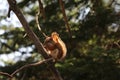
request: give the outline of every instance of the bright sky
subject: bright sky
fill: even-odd
[[[3,16],[7,18],[5,19],[0,21],[0,25],[6,25],[7,26],[12,25],[16,27],[21,27],[21,25],[18,19],[15,14],[11,11],[11,17],[9,18],[8,19],[7,14],[9,6],[7,2],[7,0],[0,0],[0,16]]]
[[[7,2],[7,0],[0,0],[0,16],[2,16],[6,17],[5,19],[1,20],[0,21],[0,34],[3,34],[4,32],[4,30],[2,30],[1,26],[5,26],[4,25],[8,27],[11,25],[13,25],[15,27],[21,27],[21,25],[18,19],[14,13],[12,11],[11,14],[10,18],[7,18],[7,15],[8,10],[9,6]],[[25,60],[25,58],[31,56],[30,51],[31,53],[32,49],[31,47],[26,47],[28,48],[25,47],[20,48],[18,51],[16,51],[11,53],[7,55],[5,54],[0,55],[0,66],[5,66],[4,62],[14,62],[12,61],[16,62],[20,60]],[[23,51],[27,53],[23,55],[20,53],[23,52]],[[6,41],[0,38],[0,41],[4,42],[3,41],[5,42]]]

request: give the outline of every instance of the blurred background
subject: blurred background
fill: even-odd
[[[56,67],[59,71],[64,80],[120,80],[120,0],[63,0],[63,2],[65,6],[65,11],[68,19],[68,23],[69,23],[72,35],[70,39],[69,34],[66,30],[65,23],[64,21],[62,12],[58,0],[41,0],[43,4],[44,9],[46,18],[44,19],[41,14],[39,17],[39,22],[43,32],[49,35],[54,31],[58,32],[63,41],[65,42],[68,50],[66,59],[62,62],[60,62],[56,63]],[[43,58],[37,51],[33,43],[29,38],[28,36],[24,37],[26,33],[23,28],[21,24],[14,13],[12,11],[9,19],[7,15],[9,7],[7,0],[0,0],[0,71],[11,73],[23,65],[39,61],[43,59]],[[39,5],[37,0],[16,0],[19,7],[23,13],[29,24],[31,29],[34,31],[39,38],[41,42],[43,42],[45,38],[38,29],[37,26],[35,19],[35,16],[39,8]],[[53,80],[52,74],[49,70],[49,66],[45,64],[34,67],[31,67],[17,73],[13,80]],[[8,78],[7,77],[0,75],[0,80],[5,80]]]

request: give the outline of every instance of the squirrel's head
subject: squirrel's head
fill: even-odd
[[[56,32],[52,32],[51,37],[53,40],[53,41],[57,43],[58,42],[59,34]]]

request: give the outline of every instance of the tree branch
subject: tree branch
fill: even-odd
[[[42,44],[39,40],[39,39],[34,32],[30,29],[29,25],[26,20],[22,13],[16,4],[12,3],[16,0],[8,0],[8,2],[12,11],[14,12],[23,26],[26,32],[29,37],[33,42],[38,50],[46,59],[49,58],[47,54],[45,53],[47,53]]]
[[[21,67],[12,73],[11,76],[13,76],[17,73],[26,68],[34,66],[41,65],[43,63],[53,60],[53,58],[48,58],[50,59],[43,60],[35,63],[29,64],[27,64]]]
[[[59,0],[59,2],[63,15],[63,16],[66,26],[67,31],[69,34],[70,39],[72,36],[69,24],[68,23],[67,17],[65,11],[64,5],[62,0]]]
[[[39,10],[43,17],[43,19],[46,19],[45,12],[44,7],[43,9],[43,5],[41,1],[42,0],[38,0],[39,4]]]
[[[46,59],[50,58],[47,54],[47,52],[45,48],[44,48],[42,44],[39,40],[39,39],[36,35],[30,28],[28,23],[20,10],[16,4],[16,1],[14,0],[7,0],[10,6],[10,8],[16,15],[23,26],[26,32],[30,39],[31,39],[38,50],[38,52],[42,54],[42,56]],[[55,67],[53,62],[51,61],[47,63],[49,64],[47,65],[50,65],[50,69],[54,75],[55,76],[55,80],[62,80],[62,78],[59,73]]]
[[[29,64],[27,64],[21,67],[15,71],[10,75],[10,74],[4,72],[0,72],[0,74],[6,76],[10,78],[10,80],[14,77],[14,75],[22,70],[27,68],[30,67],[40,65],[49,61],[53,60],[53,58],[48,58],[50,59],[43,60],[35,63]]]
[[[46,39],[47,36],[42,30],[39,24],[39,19],[40,11],[38,11],[38,13],[36,15],[36,23],[39,30],[43,35]]]
[[[0,72],[0,75],[8,76],[7,77],[11,78],[13,77],[9,74],[4,72]]]
[[[1,44],[13,51],[15,51],[15,49],[7,44],[5,43],[3,43]]]

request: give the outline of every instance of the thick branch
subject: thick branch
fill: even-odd
[[[13,3],[15,1],[13,0],[8,0],[8,2],[12,11],[14,12],[23,26],[26,32],[29,37],[33,42],[38,50],[45,58],[49,58],[46,53],[47,53],[42,44],[39,40],[39,39],[35,34],[30,28],[28,23],[23,15],[17,5]]]
[[[46,54],[47,52],[40,41],[39,40],[39,39],[35,34],[30,28],[29,25],[26,20],[22,13],[16,4],[16,1],[14,0],[7,0],[10,6],[10,8],[16,15],[23,26],[26,32],[29,37],[33,42],[38,50],[38,52],[42,54],[45,59],[51,58]],[[59,73],[54,66],[53,62],[50,62],[47,64],[51,65],[50,68],[54,75],[56,79],[57,80],[62,80],[62,79]]]

